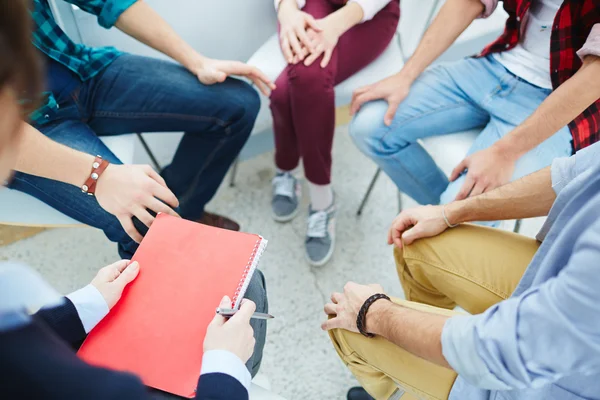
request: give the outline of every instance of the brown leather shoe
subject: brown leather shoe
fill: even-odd
[[[226,217],[220,215],[214,214],[208,212],[204,212],[203,216],[198,220],[196,222],[210,226],[216,227],[229,230],[236,231],[240,231],[240,225],[234,221]]]

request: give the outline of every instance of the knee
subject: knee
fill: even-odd
[[[316,61],[308,67],[301,63],[289,66],[287,70],[287,74],[289,82],[294,88],[294,92],[300,90],[303,92],[329,92],[333,93],[334,81],[333,70],[329,68],[321,68],[320,63]]]
[[[232,79],[235,89],[231,94],[231,98],[233,110],[232,111],[237,121],[245,126],[253,126],[259,112],[261,103],[260,97],[257,91],[249,84],[240,80]]]
[[[371,156],[375,154],[378,147],[380,147],[381,141],[388,128],[383,122],[384,115],[387,109],[387,103],[383,100],[379,100],[373,102],[365,103],[352,120],[349,131],[352,139],[357,147],[365,154]]]
[[[289,107],[289,90],[287,82],[283,82],[280,78],[276,84],[276,89],[271,92],[270,99],[270,105],[271,109],[277,109]]]
[[[252,301],[256,304],[256,311],[266,313],[264,312],[268,312],[268,302],[265,283],[263,274],[260,270],[256,270],[250,282],[247,290],[245,296],[248,299]]]

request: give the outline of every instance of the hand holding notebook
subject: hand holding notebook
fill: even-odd
[[[138,261],[141,267],[137,279],[126,288],[120,301],[89,335],[79,352],[80,356],[90,363],[114,369],[132,372],[141,377],[146,385],[182,396],[193,397],[201,368],[204,339],[208,325],[215,317],[215,309],[225,294],[231,298],[230,308],[238,309],[267,242],[260,236],[213,228],[160,213],[131,261]]]

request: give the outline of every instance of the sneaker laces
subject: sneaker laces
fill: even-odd
[[[294,198],[296,186],[296,181],[294,177],[289,173],[285,173],[275,177],[273,180],[274,191],[274,195],[285,196],[283,197]]]
[[[309,216],[308,223],[308,227],[307,236],[311,238],[325,238],[327,234],[327,227],[328,215],[326,211],[318,211]]]

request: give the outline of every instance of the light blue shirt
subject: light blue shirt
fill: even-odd
[[[445,324],[442,335],[443,353],[448,362],[459,374],[449,396],[450,400],[546,400],[600,399],[600,142],[578,152],[574,157],[556,159],[552,165],[552,182],[557,198],[538,237],[542,242],[511,298],[496,305],[479,315],[451,317]]]

